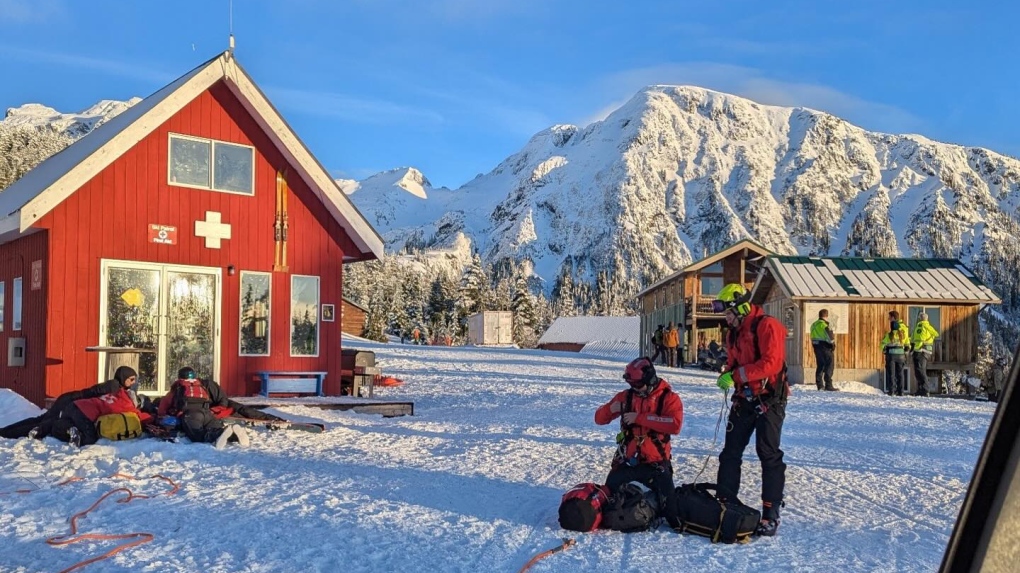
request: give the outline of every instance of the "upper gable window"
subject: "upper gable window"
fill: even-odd
[[[249,146],[187,136],[171,134],[169,149],[169,181],[171,185],[202,188],[217,191],[254,195],[254,148]]]

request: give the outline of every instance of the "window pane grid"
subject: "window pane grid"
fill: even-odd
[[[194,138],[171,134],[169,150],[169,183],[173,185],[195,187],[216,191],[254,195],[254,149],[249,146],[212,140]]]

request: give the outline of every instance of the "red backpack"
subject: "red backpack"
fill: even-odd
[[[582,483],[574,487],[564,494],[559,509],[559,523],[563,529],[584,532],[592,531],[598,528],[602,519],[602,509],[608,502],[610,492],[607,486],[590,483]]]
[[[174,383],[173,390],[173,400],[172,407],[176,414],[183,412],[186,406],[190,404],[200,403],[210,403],[210,396],[208,391],[200,379],[179,379]]]

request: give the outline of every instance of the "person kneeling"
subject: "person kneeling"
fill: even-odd
[[[670,436],[679,434],[682,425],[683,413],[682,401],[666,380],[658,377],[651,361],[643,356],[626,365],[623,378],[631,388],[618,393],[607,403],[598,408],[595,413],[595,422],[600,425],[608,424],[617,418],[621,418],[621,430],[617,437],[618,447],[605,483],[614,494],[629,482],[636,481],[650,488],[659,496],[659,508],[672,508],[675,495],[671,457]],[[665,515],[671,526],[677,525],[672,515]]]
[[[250,440],[245,428],[235,424],[226,424],[213,412],[217,407],[225,408],[229,402],[216,382],[199,379],[192,368],[186,367],[179,370],[178,377],[166,395],[159,400],[158,413],[161,420],[166,416],[172,416],[178,418],[178,426],[191,441],[197,443],[213,443],[217,449],[222,449],[229,442],[237,442],[242,447],[248,447]]]

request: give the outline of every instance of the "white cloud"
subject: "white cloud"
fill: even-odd
[[[65,14],[65,8],[62,2],[58,0],[0,0],[0,23],[4,22],[23,23],[44,21]]]
[[[897,133],[919,131],[924,125],[924,121],[907,111],[892,105],[867,100],[824,85],[779,80],[767,77],[759,70],[750,67],[708,62],[671,64],[628,70],[616,73],[602,79],[598,83],[607,100],[618,101],[622,98],[626,101],[645,86],[658,84],[673,85],[693,85],[741,96],[762,104],[795,107],[805,107],[827,112],[868,129]],[[586,118],[588,122],[604,118],[620,104],[613,104]]]

